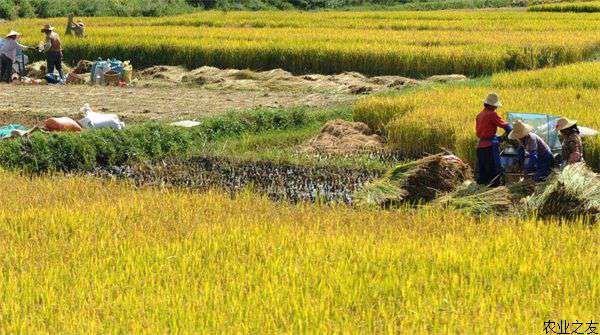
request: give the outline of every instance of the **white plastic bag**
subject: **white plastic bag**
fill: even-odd
[[[170,125],[179,127],[190,128],[195,127],[201,125],[201,122],[196,121],[192,120],[183,120],[185,121],[180,121],[171,123]]]
[[[86,128],[92,129],[97,128],[104,128],[108,127],[116,129],[124,129],[125,125],[119,118],[116,114],[106,114],[94,112],[89,105],[90,104],[86,104],[79,110],[86,115],[83,119],[79,120],[79,124]]]

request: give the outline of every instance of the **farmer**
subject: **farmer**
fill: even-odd
[[[62,63],[62,58],[63,56],[61,42],[58,34],[54,30],[54,26],[53,28],[50,24],[46,24],[41,31],[43,33],[46,35],[46,41],[43,47],[43,51],[46,52],[47,58],[47,74],[54,74],[54,69],[57,68],[61,80],[65,77],[63,76]]]
[[[79,20],[77,23],[73,24],[72,24],[71,28],[75,36],[81,38],[85,37],[85,24],[81,21]]]
[[[479,139],[477,150],[477,182],[482,185],[497,186],[501,185],[502,181],[503,169],[501,165],[500,152],[499,144],[501,140],[497,135],[498,128],[503,128],[505,131],[505,137],[513,128],[497,114],[496,110],[502,106],[496,93],[490,93],[484,101],[484,109],[476,116],[476,134]]]
[[[12,81],[13,69],[13,63],[15,62],[18,49],[19,50],[27,50],[32,48],[21,44],[17,41],[21,35],[15,31],[11,31],[6,37],[4,43],[0,49],[0,82],[10,83]]]
[[[508,137],[511,140],[517,140],[520,145],[518,157],[519,159],[519,164],[523,169],[525,173],[531,172],[535,172],[534,181],[538,182],[543,181],[550,175],[554,162],[554,158],[550,148],[541,137],[533,132],[533,127],[520,121],[516,121],[513,126],[513,128]],[[526,165],[526,154],[528,154],[529,158]]]
[[[576,120],[570,120],[564,117],[557,121],[556,129],[562,137],[562,151],[561,156],[562,162],[566,165],[568,165],[584,161],[583,152],[583,144],[579,129],[578,129]]]

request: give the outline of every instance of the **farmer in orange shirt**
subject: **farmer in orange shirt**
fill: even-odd
[[[476,133],[479,140],[477,150],[477,182],[482,185],[497,186],[501,185],[502,181],[502,176],[504,172],[501,164],[499,143],[503,140],[497,134],[498,128],[503,128],[506,136],[513,128],[497,114],[496,110],[502,106],[496,93],[490,93],[484,101],[484,109],[476,116]]]

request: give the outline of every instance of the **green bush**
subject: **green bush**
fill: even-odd
[[[31,137],[12,140],[7,140],[0,142],[0,155],[4,158],[0,164],[4,167],[22,169],[29,172],[64,171],[87,171],[99,166],[104,167],[124,164],[131,160],[153,160],[162,158],[169,155],[182,154],[189,151],[192,145],[190,132],[184,129],[158,124],[149,124],[141,126],[134,126],[121,131],[112,129],[104,129],[84,131],[80,133],[35,133]]]
[[[51,171],[88,171],[98,167],[121,166],[132,161],[152,161],[170,156],[190,154],[193,149],[203,142],[227,136],[237,136],[244,133],[256,133],[271,130],[281,130],[301,127],[317,121],[322,121],[331,117],[331,113],[309,113],[303,109],[294,109],[290,110],[259,110],[231,113],[205,119],[201,125],[190,129],[175,127],[158,123],[151,123],[132,126],[122,130],[109,129],[85,130],[78,133],[36,133],[29,137],[0,141],[0,167],[18,169],[35,173]]]
[[[16,18],[18,13],[17,13],[15,5],[12,0],[0,0],[0,18],[5,19],[11,20]]]

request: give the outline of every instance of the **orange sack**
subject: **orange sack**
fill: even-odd
[[[81,126],[74,120],[68,117],[59,117],[57,118],[50,118],[45,121],[45,128],[49,131],[81,131]]]

